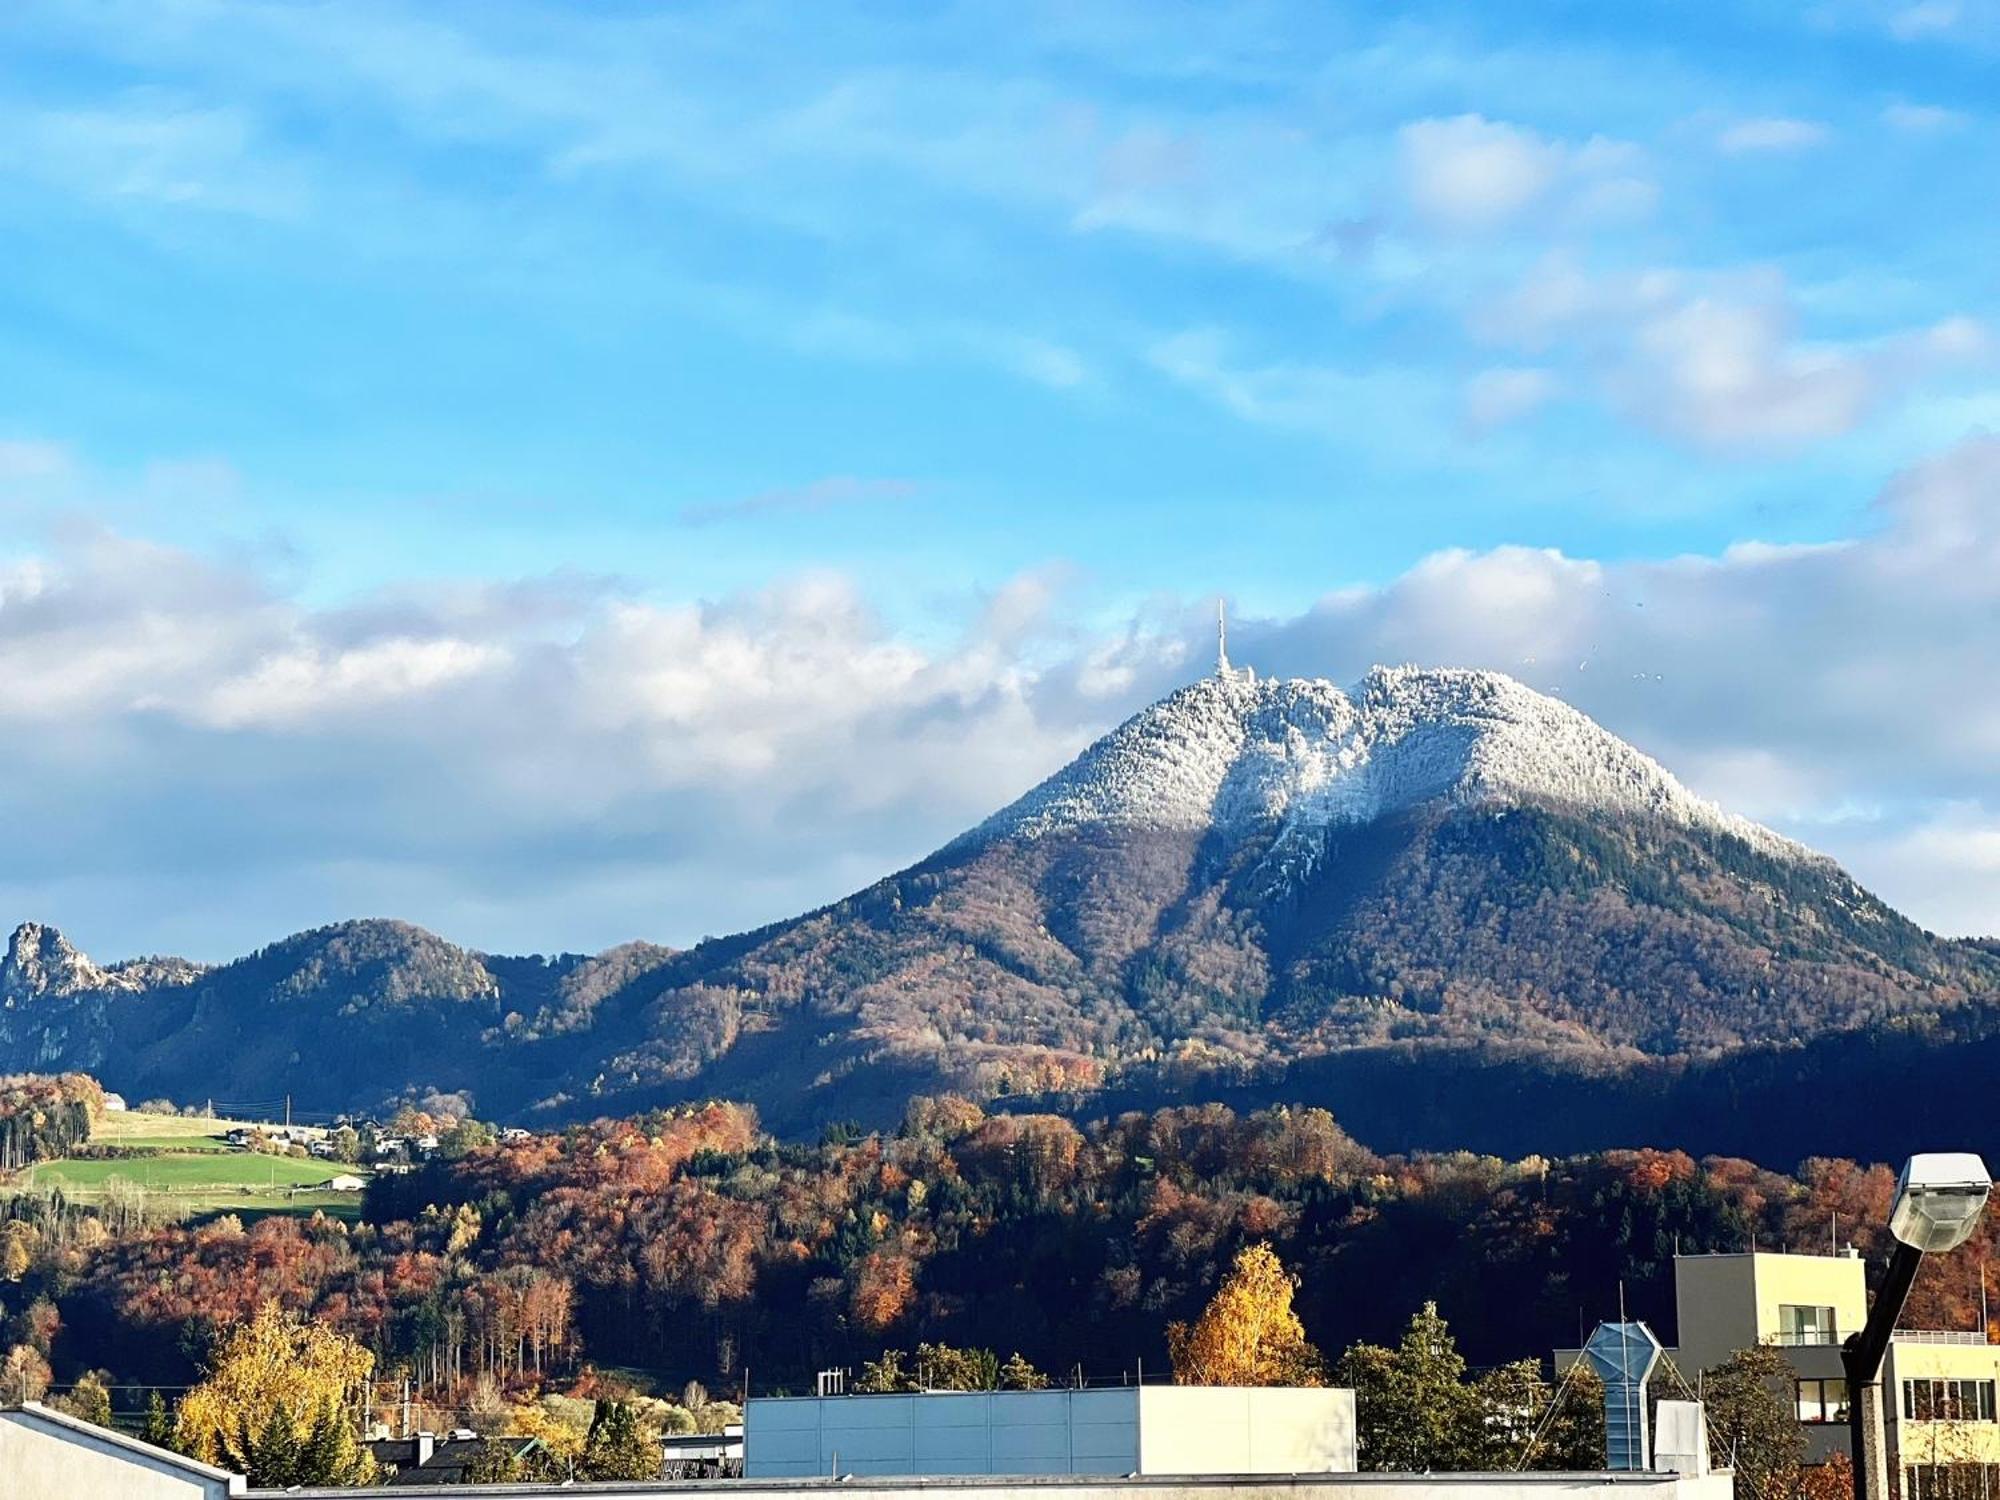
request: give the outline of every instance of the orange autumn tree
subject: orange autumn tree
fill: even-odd
[[[1292,1305],[1297,1282],[1267,1244],[1246,1246],[1237,1256],[1230,1273],[1193,1326],[1176,1321],[1166,1330],[1175,1383],[1188,1385],[1261,1386],[1323,1384],[1325,1365],[1321,1354],[1306,1338]]]

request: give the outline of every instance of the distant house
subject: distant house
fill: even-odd
[[[233,1147],[246,1148],[250,1146],[254,1138],[254,1133],[249,1129],[242,1127],[235,1127],[226,1132],[224,1139],[225,1143]]]
[[[514,1126],[509,1126],[501,1129],[499,1133],[500,1139],[509,1143],[526,1141],[532,1139],[532,1132],[522,1127]]]
[[[743,1474],[744,1438],[741,1423],[727,1425],[721,1433],[705,1434],[667,1434],[662,1436],[663,1458],[663,1477],[668,1479],[741,1478]]]
[[[488,1440],[468,1431],[461,1430],[445,1435],[422,1432],[403,1439],[377,1439],[366,1444],[378,1465],[390,1473],[392,1483],[398,1487],[458,1485],[466,1482],[466,1469]],[[509,1435],[492,1440],[505,1444],[513,1458],[522,1458],[539,1446],[537,1438]]]
[[[103,1096],[103,1109],[108,1112],[126,1112],[128,1107],[123,1095],[114,1092],[106,1092]]]
[[[325,1190],[338,1192],[361,1191],[365,1186],[365,1180],[358,1175],[350,1174],[337,1174],[322,1185]]]

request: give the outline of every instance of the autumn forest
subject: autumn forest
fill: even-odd
[[[1512,1161],[1466,1154],[1377,1156],[1320,1109],[1272,1109],[1240,1117],[1217,1105],[1169,1109],[1078,1126],[1055,1116],[993,1114],[949,1096],[916,1100],[892,1134],[832,1130],[816,1145],[783,1144],[762,1132],[750,1108],[717,1102],[487,1145],[372,1184],[358,1220],[282,1215],[163,1223],[144,1201],[74,1203],[54,1189],[15,1192],[0,1205],[0,1353],[8,1380],[64,1387],[92,1375],[125,1407],[140,1389],[192,1386],[220,1340],[269,1302],[346,1334],[372,1353],[375,1377],[444,1412],[546,1392],[591,1392],[620,1381],[669,1392],[698,1381],[722,1395],[804,1390],[821,1367],[853,1366],[922,1344],[991,1349],[1067,1379],[1118,1380],[1167,1369],[1170,1324],[1195,1317],[1244,1247],[1268,1244],[1298,1276],[1297,1313],[1312,1344],[1334,1355],[1360,1342],[1392,1343],[1413,1312],[1435,1301],[1475,1368],[1539,1358],[1626,1301],[1671,1339],[1673,1252],[1854,1241],[1872,1261],[1882,1255],[1890,1169],[1816,1158],[1784,1173],[1744,1161],[1646,1149]],[[1907,1321],[1917,1326],[1973,1327],[1979,1314],[1976,1265],[1993,1251],[1992,1230],[1927,1265]]]

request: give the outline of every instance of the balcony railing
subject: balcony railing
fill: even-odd
[[[1979,1331],[1963,1330],[1918,1330],[1898,1329],[1891,1335],[1896,1343],[1927,1345],[1982,1345],[1988,1343],[1986,1336]],[[1780,1331],[1770,1335],[1768,1341],[1780,1347],[1837,1347],[1843,1342],[1843,1336],[1833,1331],[1817,1330]]]

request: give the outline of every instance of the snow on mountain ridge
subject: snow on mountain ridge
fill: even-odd
[[[1689,791],[1660,765],[1571,706],[1494,671],[1376,667],[1347,692],[1324,679],[1257,679],[1242,671],[1213,676],[1179,689],[1118,727],[1054,776],[947,847],[962,847],[1101,824],[1182,831],[1276,829],[1275,857],[1317,846],[1315,834],[1332,825],[1363,823],[1434,799],[1471,807],[1541,802],[1644,816],[1735,835],[1767,853],[1803,859],[1810,851]]]

